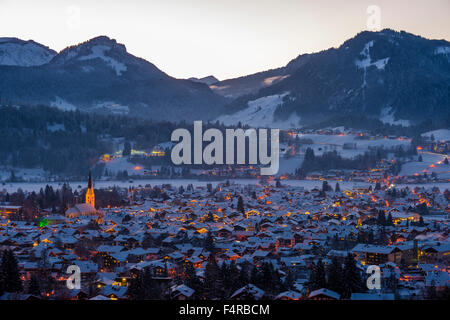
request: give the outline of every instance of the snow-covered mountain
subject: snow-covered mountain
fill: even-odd
[[[362,32],[338,47],[311,54],[300,55],[283,67],[238,78],[219,81],[212,76],[199,79],[176,79],[166,74],[151,63],[128,53],[125,46],[104,35],[62,50],[59,54],[35,42],[3,37],[0,43],[0,103],[36,105],[41,104],[52,105],[65,110],[80,109],[90,111],[146,117],[158,120],[207,120],[220,119],[230,124],[236,121],[283,125],[297,123],[299,119],[305,124],[332,120],[338,116],[346,119],[350,116],[364,117],[395,125],[410,126],[427,119],[450,119],[450,42],[443,40],[430,40],[412,34],[385,29],[379,32]]]
[[[293,115],[299,116],[306,125],[315,121],[320,122],[336,117],[361,116],[378,119],[382,122],[395,125],[408,126],[426,119],[441,121],[450,118],[450,43],[444,40],[430,40],[408,33],[386,29],[379,32],[361,32],[353,38],[346,41],[339,47],[312,54],[302,55],[291,61],[287,66],[235,79],[221,81],[210,87],[219,93],[236,97],[235,101],[227,106],[227,113],[233,115],[248,108],[249,102],[268,97],[289,93],[275,111],[275,120],[288,119]]]
[[[100,36],[80,44],[64,49],[48,63],[34,68],[8,67],[0,66],[0,87],[2,91],[1,98],[11,103],[33,105],[42,104],[51,105],[66,110],[78,109],[104,113],[123,114],[160,120],[211,120],[221,114],[226,99],[214,93],[206,84],[171,77],[146,60],[134,56],[128,53],[125,46],[105,36]]]
[[[23,66],[21,67],[39,66],[48,63],[57,53],[57,52],[45,46],[30,40],[26,41],[15,38],[0,38],[0,65],[11,66]]]
[[[235,113],[221,116],[216,120],[226,125],[231,126],[241,123],[241,124],[256,128],[275,128],[280,129],[299,128],[300,118],[298,115],[294,114],[287,119],[283,120],[277,119],[274,113],[277,109],[277,108],[283,104],[283,99],[289,95],[289,91],[282,94],[264,97],[248,102],[248,107]]]
[[[289,76],[289,71],[285,68],[278,68],[246,76],[220,81],[210,84],[210,88],[215,92],[225,97],[233,99],[237,99],[240,97],[247,95],[257,94],[260,89],[267,87],[280,81]]]

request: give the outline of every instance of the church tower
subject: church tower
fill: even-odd
[[[93,186],[92,181],[91,170],[89,173],[88,187],[86,193],[86,201],[84,201],[88,204],[91,204],[95,209],[95,198]]]

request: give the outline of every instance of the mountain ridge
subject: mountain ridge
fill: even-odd
[[[57,52],[44,45],[43,45],[32,40],[23,40],[13,37],[2,37],[0,40],[0,65],[29,67],[41,65],[49,62],[57,53]]]
[[[171,77],[146,60],[128,53],[125,46],[105,36],[99,36],[74,46],[69,46],[56,55],[46,64],[26,68],[14,66],[0,66],[1,101],[16,104],[33,105],[44,104],[71,110],[75,109],[105,113],[122,114],[159,120],[167,120],[178,118],[189,120],[204,120],[211,119],[221,113],[221,108],[225,103],[226,99],[214,93],[207,85],[186,80]]]
[[[287,119],[294,114],[302,118],[304,124],[316,121],[322,121],[336,115],[365,115],[392,124],[405,125],[428,118],[435,119],[448,118],[450,107],[450,43],[445,40],[432,40],[404,32],[398,32],[387,28],[378,32],[363,31],[336,48],[331,48],[314,54],[300,55],[291,61],[284,67],[240,78],[241,85],[245,86],[245,80],[251,83],[255,76],[260,80],[269,77],[284,77],[280,80],[268,86],[261,85],[249,94],[240,96],[227,106],[227,113],[231,114],[249,108],[250,102],[263,98],[289,92],[282,104],[277,107],[273,115],[275,120]],[[232,79],[214,85],[218,86],[227,81],[232,82]],[[239,86],[234,92],[239,92]]]
[[[406,126],[425,118],[448,118],[450,107],[450,43],[446,40],[433,40],[402,31],[385,29],[377,32],[363,31],[339,46],[313,53],[299,55],[284,66],[237,78],[218,81],[212,75],[204,78],[177,79],[168,75],[147,60],[135,56],[128,52],[125,46],[106,36],[99,36],[73,46],[69,46],[59,52],[49,51],[50,59],[27,64],[19,62],[15,65],[0,65],[0,103],[32,105],[44,104],[70,110],[78,109],[88,111],[144,117],[159,120],[208,120],[221,119],[221,115],[232,115],[251,106],[255,109],[243,113],[250,117],[255,111],[271,113],[264,118],[278,122],[294,118],[304,123],[325,121],[334,115],[362,115],[375,118],[386,123]],[[15,38],[0,38],[0,45],[13,42],[17,46],[29,43],[36,47],[50,49],[31,40],[25,41]],[[262,98],[283,96],[283,100]],[[268,101],[278,101],[276,106],[269,105]],[[262,102],[265,108],[258,106],[258,101]]]

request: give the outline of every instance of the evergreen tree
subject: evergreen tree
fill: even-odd
[[[128,288],[127,293],[132,300],[141,300],[144,298],[144,294],[143,281],[141,272],[138,272],[135,277],[132,277]]]
[[[262,280],[259,287],[261,288],[271,295],[274,295],[282,290],[282,283],[278,273],[271,262],[267,262],[262,265]]]
[[[387,218],[386,221],[386,226],[393,226],[393,224],[394,226],[392,217],[391,213],[389,213]]]
[[[237,285],[239,288],[250,283],[249,272],[249,263],[244,263],[242,264],[241,265],[241,269],[239,273],[238,281],[238,285]]]
[[[211,254],[215,253],[215,249],[214,238],[211,232],[209,230],[207,234],[207,235],[204,241],[204,248],[210,252]]]
[[[340,186],[338,181],[335,186],[335,192],[341,192]]]
[[[138,272],[135,277],[130,280],[130,284],[127,292],[130,298],[134,300],[158,300],[163,299],[162,291],[156,280],[154,280],[150,268],[146,268]]]
[[[200,279],[196,274],[195,268],[191,262],[187,262],[185,266],[185,285],[186,285],[194,290],[195,290],[194,297],[199,299],[202,295],[203,285]]]
[[[330,266],[327,273],[328,277],[328,286],[327,288],[338,293],[342,295],[344,290],[343,285],[343,271],[341,263],[336,259],[338,258],[333,258]]]
[[[429,214],[428,205],[427,207],[426,203],[422,203],[416,206],[416,208],[417,212],[421,215],[427,215]]]
[[[353,255],[349,253],[345,260],[343,274],[343,298],[350,298],[352,293],[361,292],[364,288],[362,279],[360,271],[357,266]]]
[[[253,266],[251,270],[249,279],[249,283],[254,285],[259,286],[260,282],[260,279],[259,272],[256,266]]]
[[[277,178],[276,181],[276,188],[281,188],[282,187],[281,182],[279,178]]]
[[[142,277],[142,287],[143,295],[144,299],[149,300],[159,300],[163,298],[162,293],[158,284],[153,278],[152,273],[149,268],[145,268]],[[165,267],[165,272],[167,271],[167,267]]]
[[[316,263],[318,264],[313,264],[312,270],[310,275],[309,284],[309,288],[310,292],[318,289],[325,288],[326,288],[327,284],[326,283],[326,276],[324,266],[321,259]]]
[[[17,260],[12,250],[7,249],[3,251],[2,260],[0,267],[0,281],[1,285],[0,286],[4,292],[20,292],[23,290]]]
[[[28,293],[32,295],[40,296],[40,288],[39,281],[36,275],[32,275],[30,280],[28,284]]]
[[[398,280],[395,273],[395,269],[391,270],[388,278],[386,282],[386,287],[391,290],[391,291],[395,293],[397,292],[398,284]],[[404,270],[406,269],[401,269]]]
[[[244,204],[242,196],[239,196],[238,199],[237,206],[237,210],[243,214],[245,214],[245,211]]]
[[[271,269],[272,264],[270,263],[263,263],[261,269],[262,276],[260,284],[260,286],[263,290],[271,292],[275,290],[274,285],[274,281],[272,267]]]
[[[208,259],[208,262],[206,266],[205,271],[204,290],[203,295],[205,299],[223,298],[223,283],[221,275],[221,271],[219,267],[216,262],[215,255],[211,253]]]
[[[383,210],[379,210],[378,217],[377,221],[379,225],[384,226],[386,225],[386,221],[385,212]]]
[[[419,225],[420,226],[424,226],[424,220],[422,216],[420,216]]]
[[[383,228],[382,226],[381,231],[379,234],[378,240],[378,244],[382,245],[386,245],[388,243],[388,239],[384,226]]]
[[[295,272],[294,272],[289,269],[286,276],[284,283],[284,285],[287,290],[291,290],[294,288],[294,284],[296,279]]]
[[[231,265],[225,262],[223,262],[221,268],[221,276],[223,280],[224,297],[229,297],[233,292],[233,283],[235,280],[233,274],[232,275]]]
[[[323,181],[322,188],[322,192],[324,193],[328,191],[329,191],[330,188],[327,181]]]
[[[122,154],[123,156],[127,156],[131,155],[131,147],[132,149],[130,142],[126,141],[124,144],[124,148]]]
[[[312,148],[308,147],[306,150],[305,154],[304,161],[311,162],[313,162],[315,160],[315,156],[314,151]]]

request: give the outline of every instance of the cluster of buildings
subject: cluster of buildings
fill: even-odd
[[[213,236],[218,265],[234,261],[238,268],[244,264],[259,266],[269,261],[282,279],[289,273],[295,275],[295,283],[290,290],[277,293],[272,299],[296,300],[303,299],[341,299],[339,294],[327,288],[310,291],[307,284],[313,264],[321,260],[326,269],[335,258],[342,262],[349,253],[355,256],[362,276],[370,265],[377,265],[381,271],[381,289],[353,293],[351,299],[424,299],[428,289],[445,290],[450,284],[450,242],[448,230],[449,194],[436,189],[405,189],[393,196],[389,190],[359,189],[324,192],[318,189],[309,190],[289,186],[220,184],[212,190],[204,186],[184,188],[161,187],[167,198],[148,198],[149,186],[132,190],[130,205],[123,207],[95,209],[95,196],[92,182],[90,178],[85,203],[69,209],[64,216],[52,215],[47,217],[48,224],[40,225],[24,221],[13,221],[5,217],[0,220],[0,249],[12,249],[17,257],[24,288],[33,276],[52,279],[52,286],[43,287],[39,298],[52,299],[129,299],[129,283],[136,272],[149,268],[155,278],[167,284],[168,295],[176,299],[191,299],[196,290],[174,280],[183,272],[185,263],[191,262],[199,279],[203,279],[210,252],[204,245],[206,236]],[[267,297],[261,288],[250,283],[230,295],[230,300],[250,295],[257,299]],[[79,265],[81,272],[81,289],[71,289],[66,286],[68,265]],[[433,215],[421,216],[413,208],[422,203],[434,208]],[[381,209],[392,222],[381,227],[377,220]],[[29,294],[14,294],[15,299],[38,298]],[[237,205],[239,196],[243,198],[244,208],[243,212]],[[393,277],[396,281],[395,289],[386,285]],[[1,299],[13,297],[5,293]]]

